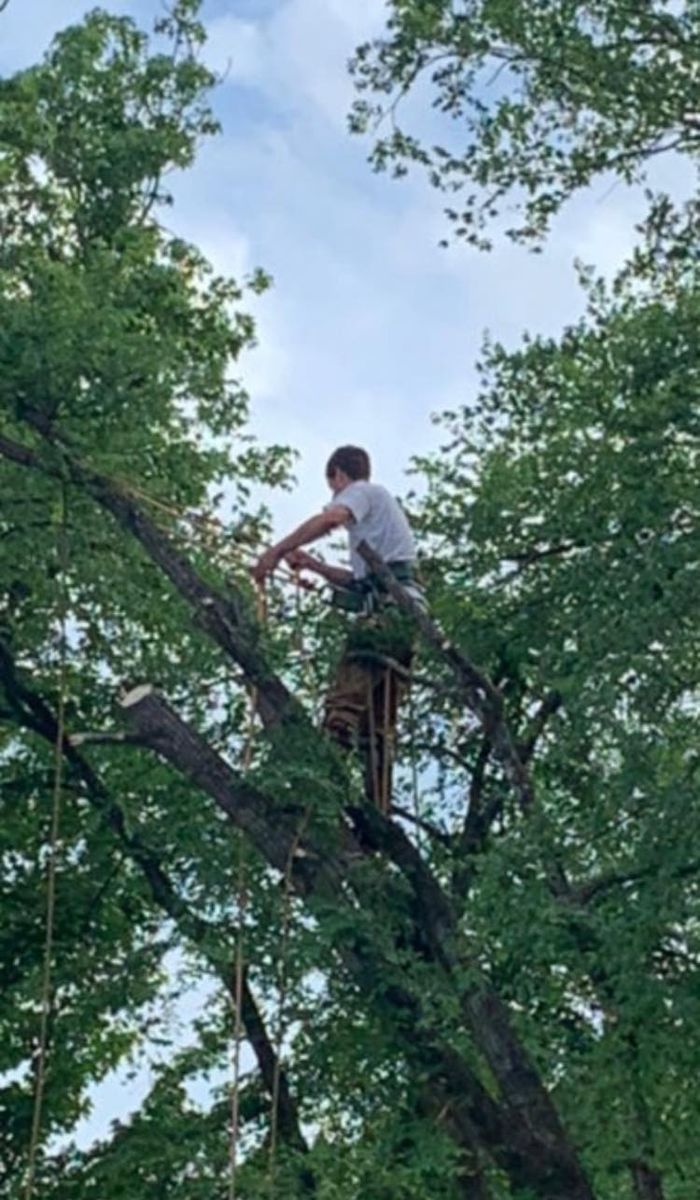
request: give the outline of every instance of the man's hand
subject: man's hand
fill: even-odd
[[[258,585],[262,585],[267,577],[272,574],[279,563],[282,555],[276,547],[272,547],[261,555],[257,562],[251,570],[251,574],[254,580]]]
[[[289,552],[284,556],[286,562],[294,572],[305,569],[313,571],[318,570],[319,562],[314,556],[301,549],[296,549]]]
[[[303,565],[330,579],[329,571],[335,573],[333,568],[328,568],[321,562],[298,548],[324,536],[340,525],[346,524],[352,520],[352,512],[344,505],[334,505],[308,519],[278,543],[263,554],[250,572],[257,584],[262,584],[268,575],[272,574],[284,555],[304,555]],[[344,576],[350,576],[350,572],[343,572]]]

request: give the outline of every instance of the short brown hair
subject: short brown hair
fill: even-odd
[[[369,480],[371,465],[368,453],[363,449],[356,446],[348,445],[340,447],[333,452],[326,466],[326,475],[329,479],[338,469],[343,471],[351,480]]]

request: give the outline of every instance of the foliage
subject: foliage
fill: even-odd
[[[700,9],[695,0],[674,4],[667,1],[595,0],[586,3],[556,0],[390,0],[386,33],[357,50],[352,67],[361,96],[354,106],[351,123],[356,132],[381,132],[372,152],[373,166],[403,174],[414,163],[425,169],[431,182],[449,196],[447,211],[459,236],[484,247],[489,244],[486,230],[502,212],[522,214],[506,231],[511,238],[537,243],[566,199],[606,171],[627,182],[642,178],[650,158],[672,150],[696,159],[700,127],[696,72]],[[428,92],[433,109],[453,121],[453,128],[411,133],[411,126],[426,124],[420,117],[410,113],[406,128],[399,111],[413,91]]]
[[[247,397],[232,373],[232,363],[254,340],[254,324],[243,308],[245,294],[268,286],[261,271],[243,284],[216,277],[198,250],[160,228],[156,212],[168,199],[162,176],[191,162],[199,140],[217,129],[205,100],[212,78],[195,57],[201,33],[192,4],[181,3],[160,30],[169,39],[153,46],[131,21],[98,12],[58,36],[42,64],[0,83],[0,336],[2,432],[26,431],[26,421],[60,426],[65,445],[86,464],[166,505],[153,513],[206,572],[241,575],[241,559],[258,535],[260,516],[246,504],[252,486],[284,480],[290,457],[280,447],[262,451],[246,433]],[[70,1131],[85,1109],[85,1090],[119,1064],[147,1030],[149,1006],[163,985],[163,955],[173,944],[173,929],[152,901],[143,877],[109,828],[110,802],[119,802],[128,836],[152,840],[177,889],[230,920],[232,849],[221,825],[192,802],[192,791],[151,759],[131,760],[107,747],[98,763],[105,796],[90,796],[74,773],[67,780],[61,828],[51,1046],[44,1128],[46,1137]],[[56,712],[62,593],[66,588],[68,611],[68,729],[98,730],[112,725],[117,684],[151,678],[182,700],[216,743],[239,742],[244,696],[205,638],[184,615],[184,604],[107,516],[73,488],[66,489],[68,578],[60,579],[61,483],[36,476],[24,478],[5,463],[0,473],[0,640],[17,669],[15,680]],[[31,1119],[33,1075],[26,1067],[36,1045],[45,918],[44,877],[51,793],[51,753],[39,730],[26,729],[27,710],[6,670],[0,767],[2,806],[3,985],[0,1192],[18,1196]],[[207,536],[177,516],[225,494],[229,518]]]
[[[698,947],[697,872],[700,861],[697,755],[700,667],[695,600],[700,562],[698,527],[698,263],[680,250],[697,239],[697,208],[674,216],[665,202],[650,217],[643,246],[612,288],[588,274],[588,315],[557,339],[528,338],[517,352],[487,344],[478,401],[441,418],[449,439],[441,454],[419,462],[430,484],[419,518],[429,546],[434,605],[444,625],[500,683],[515,729],[532,730],[543,701],[555,695],[558,708],[539,739],[533,774],[538,811],[523,823],[498,778],[484,769],[489,746],[453,703],[426,692],[420,723],[425,753],[458,762],[432,811],[452,850],[444,861],[501,993],[508,995],[589,1161],[602,1197],[626,1195],[628,1166],[641,1158],[657,1163],[667,1196],[691,1196],[698,1187],[695,1093]]]

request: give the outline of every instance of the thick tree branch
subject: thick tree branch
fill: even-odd
[[[471,778],[469,790],[468,805],[459,851],[460,855],[472,853],[483,844],[491,822],[487,817],[482,801],[486,770],[492,750],[492,743],[488,737],[484,737],[477,756]]]
[[[179,896],[156,854],[146,846],[138,835],[128,832],[123,810],[112,800],[104,783],[92,766],[76,748],[75,737],[64,742],[65,757],[77,777],[81,779],[86,797],[112,830],[126,855],[142,872],[154,901],[174,923],[183,936],[200,950],[229,993],[234,1004],[236,1000],[234,976],[221,951],[222,930],[199,917]],[[57,736],[57,721],[49,705],[19,679],[12,654],[4,643],[0,640],[0,681],[11,704],[15,720],[53,746]],[[242,1001],[242,1019],[245,1032],[253,1050],[268,1094],[272,1096],[275,1073],[275,1052],[249,984],[247,970],[243,978]],[[290,1145],[305,1153],[308,1147],[302,1133],[297,1109],[285,1071],[279,1070],[279,1133]]]
[[[297,837],[299,822],[277,807],[262,793],[236,772],[150,687],[141,686],[126,694],[121,701],[126,716],[142,744],[170,763],[200,789],[212,797],[231,822],[245,834],[259,853],[276,869],[285,874],[291,854],[297,859],[292,875],[293,881],[303,895],[313,884],[322,880],[332,895],[340,892],[340,879],[349,866],[348,852],[360,858],[362,851],[346,828],[339,829],[336,854],[326,845],[313,846],[308,833],[300,841]]]
[[[244,597],[232,589],[226,596],[204,581],[166,535],[151,520],[125,490],[108,478],[80,464],[73,455],[64,451],[61,463],[71,479],[110,512],[120,526],[138,541],[151,559],[167,576],[180,594],[193,609],[196,622],[242,670],[248,682],[254,689],[260,717],[266,727],[270,727],[288,718],[303,719],[303,711],[284,685],[269,668],[259,647],[259,629],[250,614]],[[64,478],[59,464],[47,462],[33,449],[0,435],[0,454],[16,464],[55,478]],[[61,439],[46,422],[33,421],[41,435],[57,448],[62,449]]]
[[[543,698],[539,709],[535,715],[529,728],[519,746],[520,757],[525,764],[529,763],[533,756],[539,740],[550,718],[558,712],[563,703],[563,697],[558,691],[553,690]]]

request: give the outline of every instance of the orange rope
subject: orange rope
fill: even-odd
[[[382,739],[383,743],[382,780],[381,807],[383,813],[388,813],[390,804],[389,790],[390,786],[390,770],[391,756],[393,749],[393,740],[391,734],[391,699],[392,673],[391,668],[387,666],[384,677],[384,703]]]
[[[231,1135],[229,1159],[230,1172],[229,1179],[229,1200],[236,1200],[236,1194],[240,1129],[240,1075],[241,1049],[243,1038],[242,1002],[245,961],[245,917],[247,905],[246,879],[243,835],[239,833],[237,873],[238,883],[238,925],[234,973],[234,1029],[233,1074],[231,1089]],[[248,724],[243,754],[243,770],[248,773],[252,764],[252,760],[256,723],[257,689],[251,688],[249,693]],[[258,587],[256,608],[258,620],[264,625],[267,619],[267,600],[264,587]]]
[[[275,1041],[275,1057],[274,1061],[269,1153],[269,1174],[270,1194],[274,1196],[275,1186],[279,1099],[286,999],[287,995],[287,961],[291,920],[292,875],[295,859],[311,814],[311,806],[307,806],[291,845],[285,869],[283,899],[282,930],[282,943],[279,963],[278,982],[278,1022]]]
[[[48,1026],[51,1004],[53,951],[56,901],[56,882],[61,809],[67,690],[67,652],[66,631],[68,602],[66,588],[67,554],[66,525],[66,490],[62,484],[57,548],[61,584],[60,589],[60,642],[59,689],[56,737],[54,751],[54,774],[47,886],[46,927],[44,953],[40,1029],[32,1123],[25,1186],[25,1200],[32,1200],[35,1184],[37,1158],[40,1140],[45,1084],[48,1041]]]

